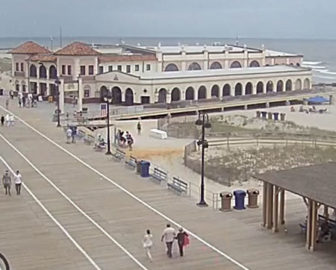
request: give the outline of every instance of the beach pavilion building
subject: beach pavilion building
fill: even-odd
[[[310,89],[312,85],[312,74],[310,69],[301,67],[303,56],[286,53],[235,45],[195,46],[132,46],[124,44],[118,45],[90,45],[78,42],[73,43],[53,52],[32,41],[28,41],[12,50],[12,73],[15,90],[25,93],[29,92],[44,97],[57,95],[55,81],[59,82],[59,88],[61,104],[69,97],[77,96],[80,109],[83,103],[100,102],[109,91],[113,98],[113,103],[126,105],[141,104],[170,103],[188,101],[214,99],[221,99],[228,96],[234,97]]]

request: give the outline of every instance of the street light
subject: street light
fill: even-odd
[[[107,110],[107,150],[106,155],[111,155],[110,142],[110,116],[109,105],[112,101],[112,96],[110,91],[108,91],[106,95],[104,97],[104,101],[106,102]]]
[[[55,85],[56,84],[57,101],[57,127],[61,127],[60,120],[60,97],[59,86],[61,83],[61,82],[56,75]]]
[[[205,202],[204,189],[204,160],[205,148],[208,148],[208,143],[206,139],[205,141],[205,128],[211,128],[211,123],[210,123],[208,114],[205,113],[200,111],[199,114],[198,118],[195,123],[197,126],[201,126],[202,130],[201,139],[197,141],[197,145],[202,146],[201,159],[201,196],[200,201],[197,205],[201,207],[206,207],[207,203]]]

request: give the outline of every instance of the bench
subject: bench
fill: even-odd
[[[116,159],[120,161],[125,158],[126,155],[124,151],[122,151],[117,148],[115,151],[115,152],[112,153],[112,156]]]
[[[155,129],[151,129],[150,132],[150,136],[153,137],[161,139],[167,139],[167,132],[161,130]]]
[[[321,224],[325,222],[329,223],[328,224],[329,230],[331,233],[331,238],[334,239],[335,239],[336,235],[336,221],[331,219],[327,219],[326,217],[322,215],[318,215],[318,220],[319,224]]]
[[[125,160],[125,164],[129,166],[130,168],[135,169],[137,165],[137,159],[133,156],[132,155],[127,159]]]
[[[95,151],[101,152],[102,151],[105,149],[106,149],[106,143],[104,142],[102,143],[95,143],[94,147],[93,147]]]
[[[173,177],[171,183],[167,183],[168,187],[168,188],[172,189],[180,194],[184,193],[187,194],[188,192],[188,183],[187,183],[176,177]]]
[[[95,140],[94,136],[90,135],[87,134],[84,138],[83,140],[85,144],[90,145],[95,142]]]
[[[156,167],[155,167],[152,174],[151,175],[152,178],[160,183],[162,182],[160,181],[167,181],[168,175],[167,177],[167,172],[164,171]]]

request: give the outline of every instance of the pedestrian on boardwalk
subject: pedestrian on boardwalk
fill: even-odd
[[[6,108],[8,111],[9,107],[9,98],[7,98],[5,102]]]
[[[72,130],[71,136],[72,140],[71,142],[73,143],[77,142],[75,141],[76,131],[76,127],[73,126],[71,130]]]
[[[10,190],[11,188],[11,178],[9,174],[8,170],[6,170],[4,175],[3,176],[2,180],[5,191],[5,194],[11,196]]]
[[[165,229],[164,230],[161,239],[161,243],[164,239],[167,247],[167,254],[169,258],[172,258],[172,248],[173,242],[176,236],[176,233],[174,228],[172,228],[170,224],[167,224]]]
[[[4,126],[5,120],[5,118],[2,114],[1,119],[1,126]]]
[[[134,142],[132,135],[127,131],[126,132],[126,138],[127,144],[129,148],[130,151],[132,151],[132,146]]]
[[[22,177],[19,171],[20,170],[17,170],[14,176],[14,181],[17,195],[20,195],[22,182]]]
[[[140,120],[137,124],[137,127],[138,135],[141,135],[141,125]]]
[[[22,99],[22,107],[25,107],[26,105],[26,98],[23,94]]]
[[[5,117],[5,124],[8,128],[10,125],[10,118],[9,114],[6,114]]]
[[[184,255],[183,251],[184,247],[185,246],[189,244],[189,235],[182,229],[184,228],[180,228],[178,233],[176,237],[178,244],[179,248],[180,256],[182,256]]]
[[[152,258],[150,250],[153,245],[152,236],[153,238],[152,234],[151,234],[149,229],[147,229],[146,234],[144,236],[143,242],[143,246],[145,250],[147,256],[150,261],[152,262]]]
[[[69,126],[66,132],[66,135],[67,139],[66,143],[69,144],[71,143],[72,135],[72,131],[70,127]]]

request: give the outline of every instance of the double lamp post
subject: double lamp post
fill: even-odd
[[[205,200],[205,195],[204,174],[204,165],[205,153],[205,149],[208,148],[208,142],[205,138],[205,129],[207,128],[211,128],[211,123],[210,123],[208,114],[202,111],[200,111],[198,117],[198,118],[195,123],[197,126],[201,126],[201,139],[197,141],[197,145],[202,147],[201,148],[201,193],[200,202],[196,204],[201,207],[206,207],[207,205],[206,201]]]

